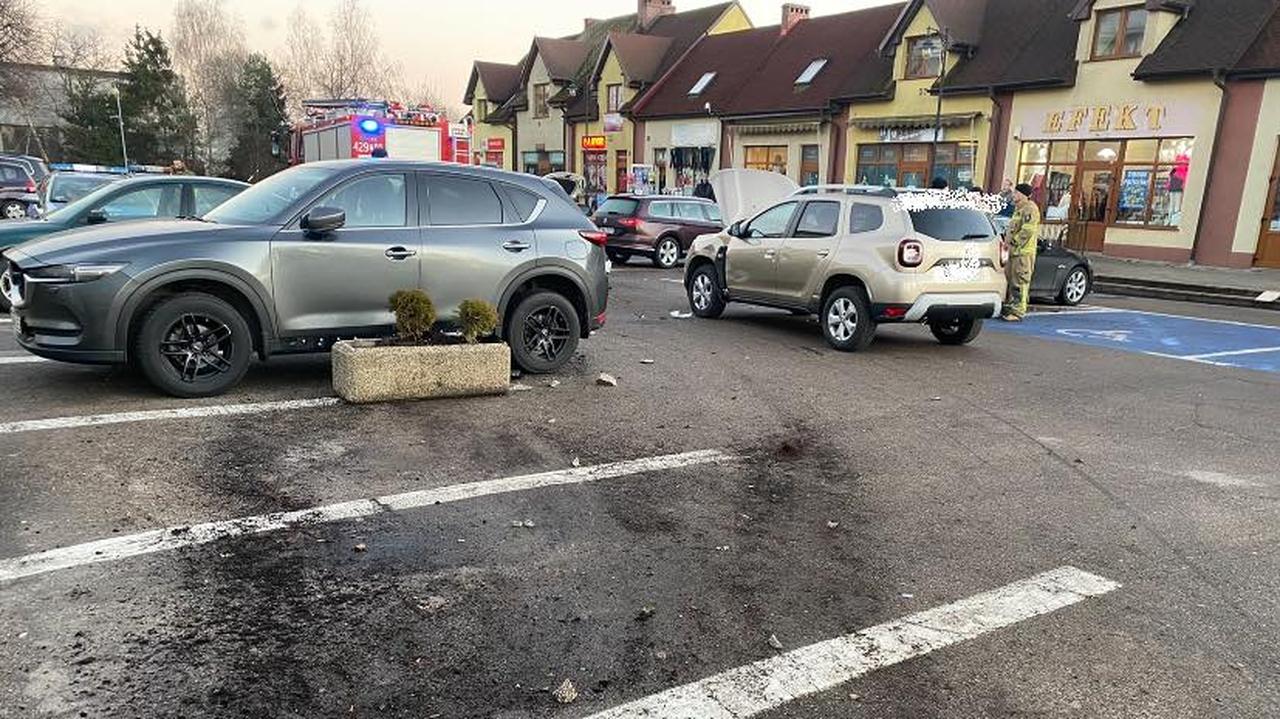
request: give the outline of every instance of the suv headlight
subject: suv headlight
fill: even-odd
[[[127,263],[105,263],[86,262],[58,265],[51,265],[22,270],[25,281],[36,283],[76,283],[93,281],[112,274],[127,266]]]

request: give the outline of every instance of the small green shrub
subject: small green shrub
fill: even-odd
[[[491,335],[496,329],[498,324],[498,316],[496,307],[487,301],[480,299],[468,299],[461,302],[459,306],[459,320],[464,338],[469,343],[475,344],[479,337]]]
[[[389,297],[390,310],[395,314],[397,336],[402,340],[418,344],[429,334],[436,320],[437,316],[433,302],[425,292],[419,289],[398,290]]]

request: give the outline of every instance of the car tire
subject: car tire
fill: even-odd
[[[931,321],[929,325],[931,332],[940,343],[946,345],[965,345],[977,338],[983,328],[983,320],[969,317],[956,317],[949,320],[939,321]]]
[[[875,323],[871,315],[869,304],[865,291],[861,287],[849,285],[837,288],[826,297],[820,319],[824,336],[830,346],[839,351],[852,352],[865,349],[873,339],[875,331]]]
[[[246,319],[234,306],[215,296],[199,292],[188,292],[164,298],[150,306],[139,321],[132,348],[132,360],[154,386],[171,395],[184,398],[207,397],[223,394],[240,382],[247,370],[254,351],[252,332]]]
[[[713,264],[703,264],[694,270],[689,279],[687,286],[687,294],[691,310],[696,317],[712,319],[720,317],[725,310],[726,304],[719,288]]]
[[[573,356],[579,343],[581,320],[572,303],[561,294],[549,291],[539,291],[522,299],[512,313],[506,332],[514,363],[519,369],[532,374],[551,373],[563,367]]]
[[[672,269],[678,265],[680,257],[680,243],[676,238],[668,236],[659,239],[654,247],[653,260],[653,264],[660,269]]]
[[[18,220],[27,218],[27,209],[25,203],[17,200],[7,200],[0,204],[0,218],[10,220]]]
[[[1068,306],[1077,306],[1086,298],[1091,289],[1091,279],[1088,271],[1084,266],[1078,265],[1068,273],[1058,294],[1057,299],[1058,304]]]

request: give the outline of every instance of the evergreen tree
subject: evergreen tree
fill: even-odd
[[[168,47],[160,35],[139,27],[127,49],[124,64],[126,78],[120,89],[130,158],[143,163],[168,165],[173,159],[184,159],[189,165],[193,159],[196,131],[196,120],[188,105],[183,82],[173,67]]]
[[[66,103],[60,113],[66,124],[63,133],[63,143],[68,157],[76,161],[109,165],[120,165],[123,161],[117,122],[115,99],[110,91],[104,91],[92,77],[64,74],[64,88]]]
[[[239,83],[237,117],[232,147],[228,161],[228,169],[231,177],[251,181],[257,181],[283,168],[288,127],[286,115],[286,100],[282,83],[268,60],[260,54],[251,54],[243,65]],[[279,150],[273,156],[273,145]]]

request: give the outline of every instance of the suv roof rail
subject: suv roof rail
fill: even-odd
[[[826,184],[803,187],[793,192],[792,196],[823,194],[842,194],[887,197],[894,197],[898,196],[898,191],[891,187],[871,185]]]

